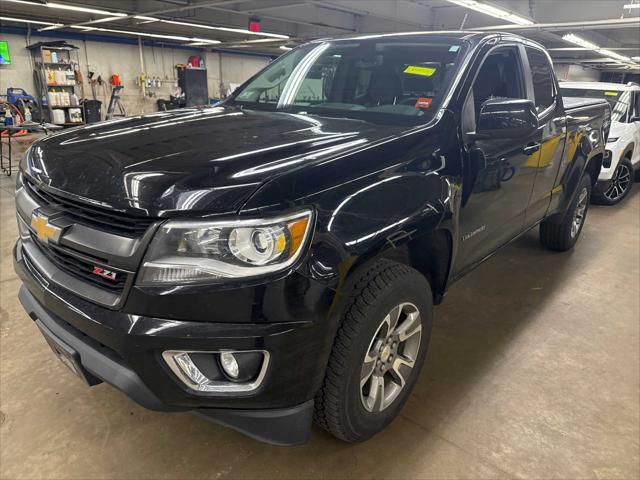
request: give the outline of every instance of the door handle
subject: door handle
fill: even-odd
[[[528,144],[527,145],[527,146],[523,148],[523,153],[527,154],[525,155],[530,155],[536,152],[540,149],[541,145],[540,143],[536,143],[532,142]]]

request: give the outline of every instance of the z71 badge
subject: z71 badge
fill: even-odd
[[[93,267],[93,271],[92,273],[108,279],[114,281],[118,280],[117,279],[117,273],[103,268],[101,267],[95,266]]]

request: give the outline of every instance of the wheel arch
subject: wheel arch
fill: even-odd
[[[390,246],[376,255],[365,257],[354,263],[348,273],[347,278],[351,276],[381,259],[387,259],[410,267],[416,270],[424,276],[430,284],[434,303],[439,304],[447,290],[453,255],[453,235],[447,228],[438,228],[411,239],[400,245]]]

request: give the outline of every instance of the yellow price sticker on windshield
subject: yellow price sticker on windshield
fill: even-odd
[[[605,92],[605,96],[616,96],[616,97],[618,96],[618,92],[606,91]]]
[[[408,66],[404,71],[404,73],[412,74],[430,77],[431,76],[436,72],[436,68],[427,67],[413,66]]]

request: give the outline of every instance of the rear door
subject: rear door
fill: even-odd
[[[553,190],[560,165],[563,160],[566,136],[566,118],[551,61],[547,53],[543,50],[536,47],[527,45],[524,49],[525,53],[524,59],[528,66],[531,74],[528,79],[538,114],[539,126],[535,143],[541,145],[538,153],[530,156],[524,167],[534,173],[535,181],[526,215],[525,227],[533,226],[544,217],[549,207]]]
[[[483,60],[464,105],[462,125],[465,149],[469,154],[466,160],[463,199],[459,222],[461,239],[454,275],[460,273],[481,260],[522,232],[526,210],[533,186],[536,169],[529,166],[531,156],[537,157],[537,135],[535,131],[529,138],[501,138],[497,135],[493,138],[473,140],[473,136],[464,134],[475,131],[475,123],[479,116],[481,106],[487,100],[493,98],[527,99],[527,84],[521,46],[517,44],[495,46]],[[478,162],[476,151],[481,151],[483,160]]]

